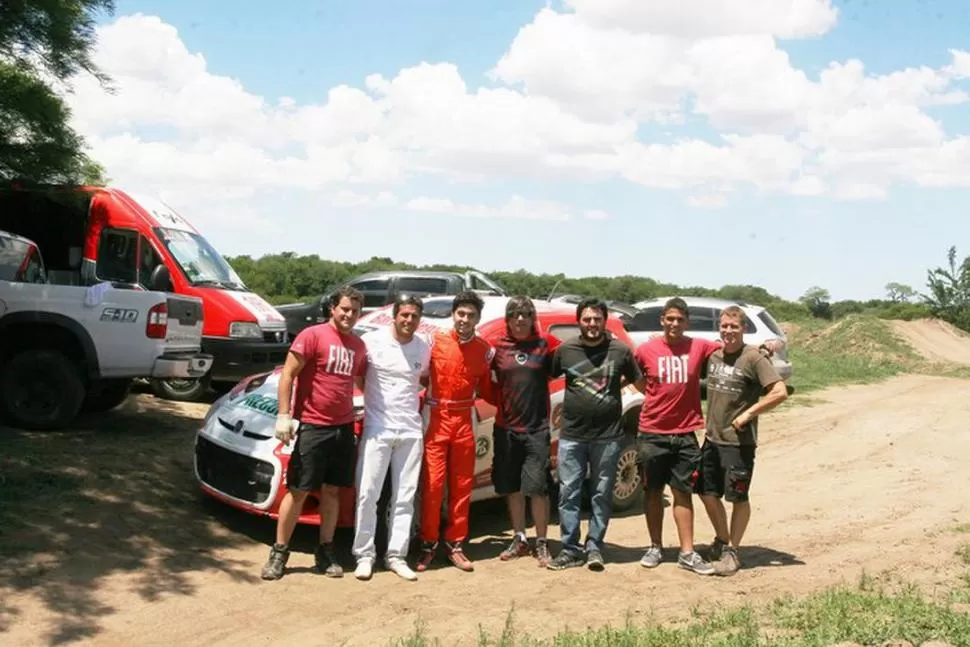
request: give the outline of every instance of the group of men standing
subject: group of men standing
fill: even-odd
[[[475,333],[485,304],[474,291],[457,294],[452,303],[453,327],[426,338],[417,332],[423,312],[422,300],[403,294],[392,306],[393,324],[357,337],[353,332],[363,300],[355,289],[343,288],[331,298],[331,321],[304,329],[293,342],[279,378],[276,436],[287,444],[295,441],[287,475],[287,492],[281,505],[275,542],[261,576],[265,579],[282,578],[289,555],[288,543],[308,494],[319,493],[321,522],[315,569],[333,578],[344,575],[333,546],[340,487],[357,487],[353,552],[357,579],[371,579],[377,555],[375,540],[379,499],[388,473],[391,483],[385,568],[412,581],[436,559],[442,538],[449,562],[465,572],[475,567],[464,551],[475,468],[474,407],[479,397],[495,406],[492,481],[497,494],[506,496],[514,536],[500,557],[503,561],[533,555],[540,565],[556,571],[584,565],[593,570],[604,570],[603,546],[612,511],[612,490],[626,434],[622,412],[623,388],[630,385],[646,395],[638,422],[637,449],[645,487],[644,509],[651,543],[639,563],[649,569],[662,563],[663,489],[670,485],[680,546],[678,565],[701,575],[736,573],[740,565],[737,551],[751,514],[748,499],[757,442],[757,416],[784,401],[787,390],[768,358],[778,345],[759,348],[743,344],[744,311],[734,306],[723,310],[720,321],[721,343],[687,337],[688,308],[681,298],[668,300],[661,317],[664,334],[633,349],[607,331],[608,306],[591,298],[577,305],[578,336],[561,342],[540,330],[534,305],[528,297],[516,296],[506,301],[505,334],[491,345]],[[559,376],[565,383],[557,458],[561,550],[553,559],[548,544],[551,429],[549,381]],[[716,533],[707,560],[693,549],[693,496],[699,493]],[[407,562],[418,488],[421,547],[413,571]],[[364,393],[364,425],[359,439],[354,435],[353,389]],[[591,516],[585,541],[581,540],[580,511],[585,483],[589,488]],[[701,410],[700,381],[703,368],[708,372],[708,413],[706,423]],[[531,546],[526,534],[526,498],[530,498],[536,538]],[[446,488],[449,500],[443,534],[441,514]],[[730,523],[721,498],[733,503]],[[695,432],[705,429],[704,445],[700,447]]]

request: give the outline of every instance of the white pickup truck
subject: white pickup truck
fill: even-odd
[[[40,250],[31,240],[0,230],[0,413],[9,425],[21,428],[49,430],[66,427],[81,410],[106,411],[125,401],[134,378],[196,378],[205,375],[212,366],[212,357],[201,352],[203,312],[201,299],[104,283],[89,287],[49,284]]]

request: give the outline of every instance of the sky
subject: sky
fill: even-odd
[[[819,285],[837,299],[881,298],[889,281],[925,289],[927,269],[943,265],[950,245],[970,254],[970,148],[970,31],[970,4],[953,0],[882,2],[875,0],[552,0],[289,0],[277,4],[176,0],[118,0],[114,15],[100,17],[94,60],[112,78],[112,93],[88,77],[77,77],[67,94],[73,122],[116,187],[156,195],[188,219],[226,256],[294,252],[353,262],[380,255],[418,264],[465,264],[481,269],[588,276],[639,275],[683,285],[755,284],[790,300]]]

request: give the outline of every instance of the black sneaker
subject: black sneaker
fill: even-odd
[[[320,544],[315,552],[315,570],[320,573],[328,577],[337,578],[343,577],[343,570],[338,561],[334,550],[333,543],[327,544]]]
[[[716,536],[710,547],[707,557],[707,561],[712,562],[710,563],[717,562],[721,557],[722,551],[730,544]]]
[[[261,578],[264,580],[279,580],[283,575],[290,554],[287,545],[274,544],[271,548],[269,557],[261,572]]]
[[[587,556],[586,563],[589,570],[601,572],[605,570],[605,563],[601,552],[597,549],[592,549],[587,552]]]
[[[563,570],[584,565],[585,561],[582,556],[563,549],[547,566],[548,569],[553,570]]]

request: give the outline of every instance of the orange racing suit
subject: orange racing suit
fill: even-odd
[[[439,538],[442,504],[446,479],[449,493],[448,522],[444,537],[446,542],[457,543],[468,538],[469,510],[473,486],[476,455],[475,437],[472,414],[477,395],[491,402],[490,364],[495,350],[483,339],[475,334],[468,342],[460,342],[456,330],[436,332],[432,346],[426,402],[429,410],[429,421],[425,436],[420,505],[421,509],[421,540],[435,544]]]

